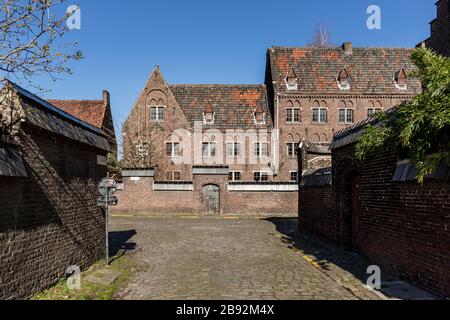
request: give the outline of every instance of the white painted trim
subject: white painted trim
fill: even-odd
[[[233,192],[295,192],[299,191],[298,185],[294,184],[238,184],[240,185],[228,184],[228,191]]]
[[[154,182],[153,186],[153,190],[156,191],[192,191],[195,189],[194,188],[193,184],[155,184]]]

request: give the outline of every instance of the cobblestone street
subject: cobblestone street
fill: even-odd
[[[120,290],[116,299],[246,299],[250,300],[263,299],[374,299],[378,297],[360,284],[353,284],[354,291],[335,277],[330,277],[313,261],[286,241],[286,236],[277,231],[277,222],[261,219],[178,217],[180,218],[155,218],[117,217],[112,219],[112,246],[125,246],[137,264],[137,272],[128,285]],[[295,220],[289,219],[285,220],[291,227],[295,224]]]

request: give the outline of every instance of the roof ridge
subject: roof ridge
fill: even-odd
[[[253,86],[264,87],[267,85],[263,84],[169,84],[169,87],[176,86],[212,86],[229,86],[231,87],[236,86]]]

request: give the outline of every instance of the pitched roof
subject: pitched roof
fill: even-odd
[[[208,104],[214,110],[215,118],[215,122],[211,127],[223,129],[230,128],[270,128],[272,124],[269,111],[267,93],[265,85],[230,85],[213,84],[209,85],[168,85],[171,91],[184,113],[191,126],[197,121],[202,121],[205,108]],[[264,110],[266,118],[265,125],[256,125],[254,121],[254,112],[261,107]]]
[[[272,47],[268,52],[272,78],[274,82],[274,90],[280,92],[287,92],[285,80],[292,67],[298,78],[298,93],[335,94],[342,93],[337,84],[337,78],[340,72],[345,68],[349,75],[350,89],[345,91],[346,94],[415,94],[420,93],[421,87],[419,80],[407,78],[407,90],[399,90],[395,85],[394,80],[395,74],[403,67],[408,75],[414,68],[410,56],[413,49],[381,48],[353,48],[351,54],[345,53],[341,47],[318,48],[314,47]]]
[[[52,104],[70,114],[96,127],[101,129],[103,126],[107,106],[103,100],[47,100]]]
[[[67,138],[104,150],[109,151],[110,147],[109,143],[102,130],[56,107],[47,101],[35,95],[21,87],[13,83],[11,83],[15,92],[19,95],[25,115],[25,121],[29,124],[54,133]]]

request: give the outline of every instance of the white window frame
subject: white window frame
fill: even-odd
[[[324,124],[328,123],[328,108],[322,107],[316,107],[312,108],[312,123],[315,124]],[[314,112],[317,111],[318,113],[318,121],[314,121]],[[322,111],[325,111],[325,119],[322,119]]]
[[[339,124],[353,124],[355,119],[354,118],[354,109],[350,108],[341,108],[338,110]],[[344,111],[344,114],[345,120],[343,123],[341,120],[341,112]],[[352,119],[349,122],[349,114],[351,114]]]
[[[290,182],[298,182],[299,180],[299,175],[298,171],[289,171],[289,176]],[[294,180],[292,180],[292,174],[295,173],[296,175],[296,179]]]
[[[288,79],[288,77],[287,77],[283,80],[285,81],[286,89],[289,91],[294,91],[298,90],[298,78],[295,78],[295,84],[293,85],[289,84]]]
[[[212,113],[212,120],[210,121],[209,122],[206,118],[206,114],[204,111],[203,116],[203,124],[210,125],[214,124],[215,120],[215,112]]]
[[[242,181],[242,171],[236,171],[235,170],[228,172],[230,173],[229,177],[229,179],[231,174],[231,180],[228,180],[232,182],[241,181]],[[238,180],[236,178],[236,173],[238,173],[240,177],[240,179]]]
[[[254,171],[252,172],[253,178],[253,180],[256,182],[268,182],[269,180],[269,172],[265,171]],[[256,180],[255,178],[255,174],[259,174],[259,180]],[[262,180],[263,175],[267,176],[267,180]]]
[[[268,142],[254,142],[253,145],[253,152],[254,156],[258,158],[269,157],[270,155],[269,151],[269,147],[270,147]],[[266,145],[267,146],[266,150],[266,154],[263,154],[262,149],[263,151],[262,145]]]
[[[367,108],[367,117],[369,118],[373,116],[378,113],[381,113],[382,112],[382,108]],[[370,113],[372,114],[369,114]]]
[[[166,148],[165,151],[166,157],[173,158],[177,158],[181,157],[181,144],[180,142],[176,142],[168,141],[166,142],[165,143]],[[167,155],[167,146],[170,145],[171,145],[171,155]],[[175,145],[178,145],[178,154],[175,153]]]
[[[288,158],[297,158],[298,154],[298,150],[299,144],[294,142],[289,142],[287,143],[286,144],[286,154]],[[289,152],[289,148],[292,147],[292,153]]]
[[[217,143],[215,142],[211,142],[205,141],[203,142],[202,143],[202,157],[205,158],[210,158],[208,159],[215,158],[217,155]],[[205,155],[204,150],[204,146],[207,145],[208,145],[208,148],[207,155]],[[214,155],[212,155],[212,150],[211,146],[214,145]]]
[[[255,125],[265,125],[266,123],[266,112],[262,113],[263,120],[262,121],[258,121],[257,116],[256,117],[257,113],[255,111],[254,113],[254,121]]]
[[[291,107],[290,108],[286,108],[286,123],[289,124],[300,124],[301,122],[301,108]],[[295,120],[295,111],[298,111],[298,121]],[[289,122],[289,119],[288,114],[290,110],[291,114],[291,119]]]
[[[226,142],[226,154],[227,158],[236,158],[241,156],[241,142],[233,142],[229,141],[231,142]],[[229,145],[231,145],[232,153],[233,154],[229,154]]]
[[[149,106],[150,117],[150,121],[155,122],[163,122],[165,121],[166,111],[165,113],[166,106],[152,105]],[[155,109],[156,111],[156,118],[154,119],[152,119],[152,109]],[[162,109],[163,111],[162,115],[163,113],[162,119],[161,119],[159,111],[160,110]]]

